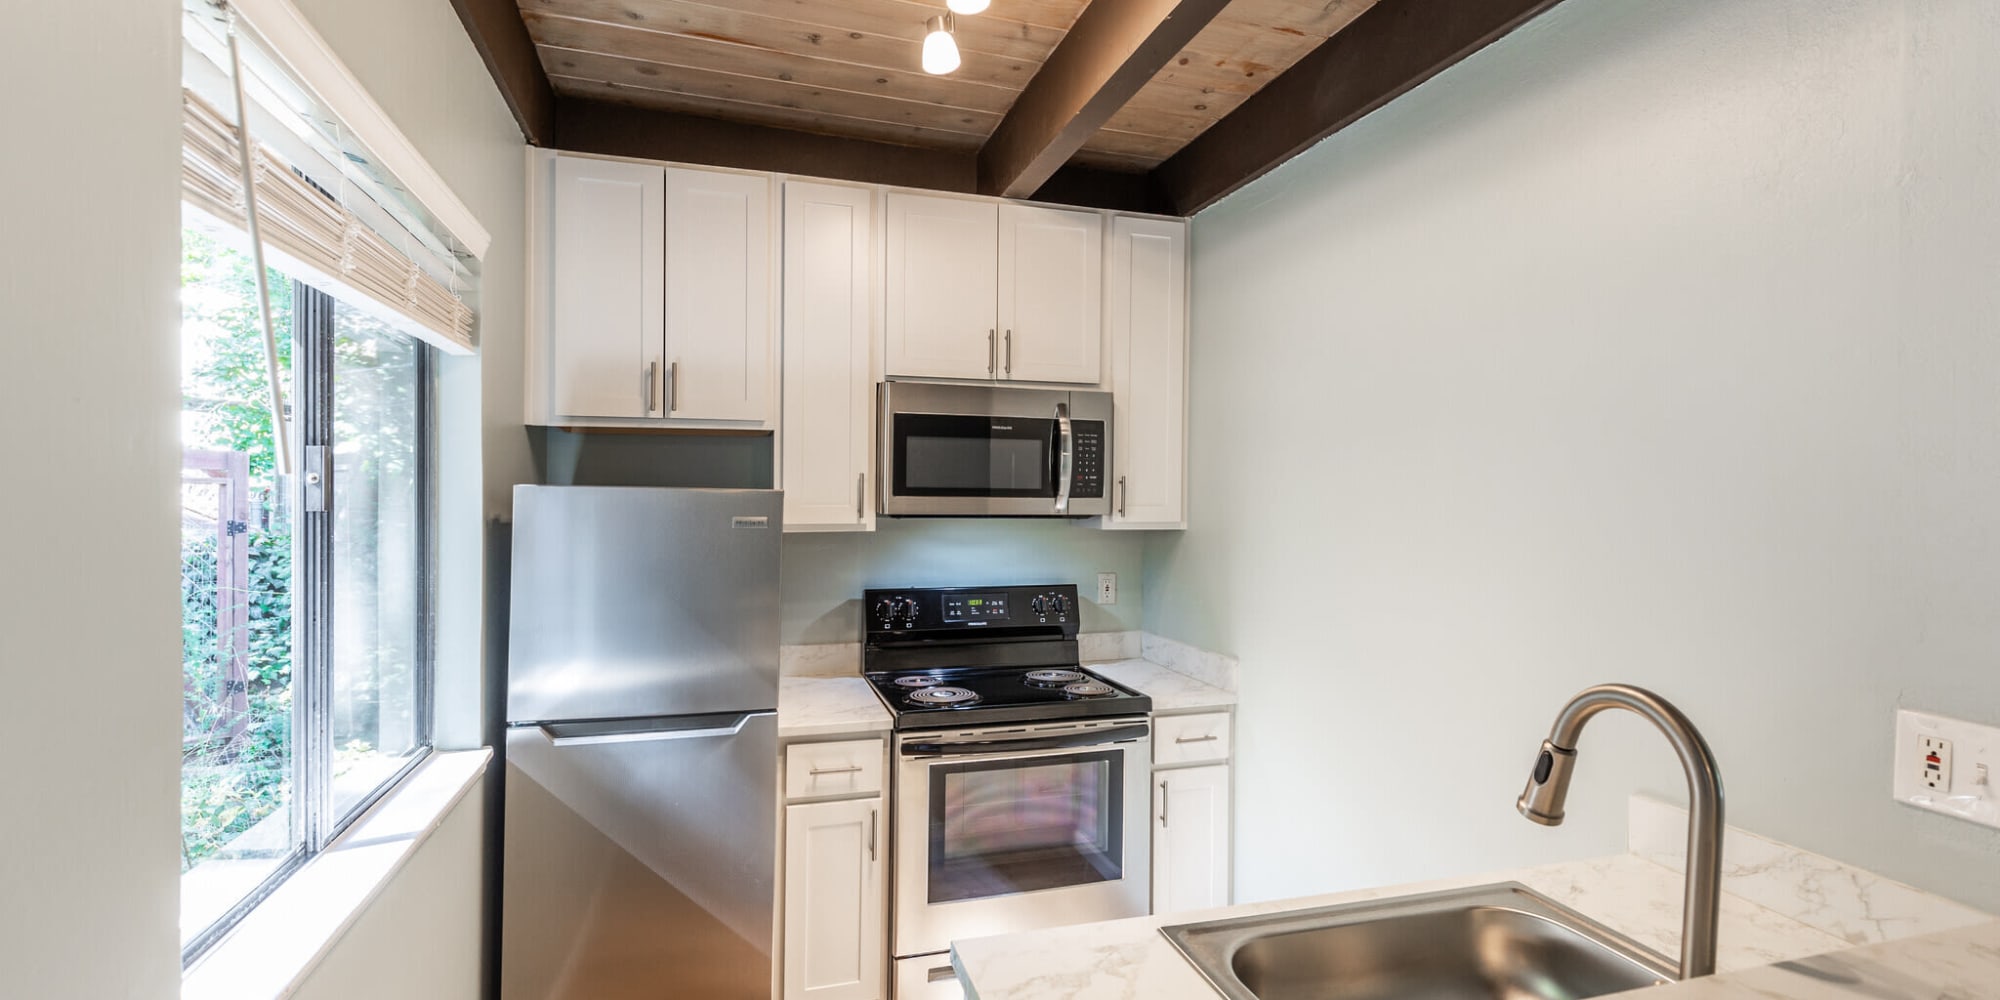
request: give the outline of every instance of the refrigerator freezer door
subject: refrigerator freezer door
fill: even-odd
[[[629,718],[772,709],[776,702],[779,607],[780,494],[773,491],[520,486],[515,492],[507,718],[512,722]]]
[[[778,753],[775,714],[759,713],[641,721],[624,732],[613,727],[515,726],[507,733],[501,993],[503,1000],[653,1000],[663,996],[769,1000],[772,991]]]

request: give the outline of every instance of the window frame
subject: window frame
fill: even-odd
[[[333,474],[336,312],[340,300],[303,280],[288,277],[293,291],[291,417],[298,462],[289,482],[280,481],[293,511],[293,677],[292,816],[295,847],[258,885],[191,939],[181,950],[182,970],[190,968],[285,882],[329,847],[435,752],[435,696],[437,551],[436,422],[436,347],[399,331],[415,348],[417,539],[417,655],[414,667],[416,744],[397,768],[341,813],[333,805],[333,747],[334,501],[341,486]],[[324,479],[324,499],[312,509],[305,504],[307,480],[316,462]]]

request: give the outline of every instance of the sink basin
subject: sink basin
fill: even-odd
[[[1416,896],[1163,927],[1162,932],[1226,998],[1240,1000],[1578,1000],[1672,981],[1674,965],[1630,940],[1518,884],[1504,883]]]

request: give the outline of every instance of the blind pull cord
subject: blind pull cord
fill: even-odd
[[[270,410],[275,444],[276,467],[279,474],[289,476],[293,471],[291,434],[285,416],[285,406],[263,241],[260,232],[252,149],[247,116],[247,107],[239,49],[237,19],[232,7],[224,4],[229,19],[227,33],[237,120],[238,146],[247,228],[252,249],[263,337]]]

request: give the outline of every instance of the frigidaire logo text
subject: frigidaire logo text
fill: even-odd
[[[1010,425],[992,424],[992,430],[1013,430],[1012,426]]]

